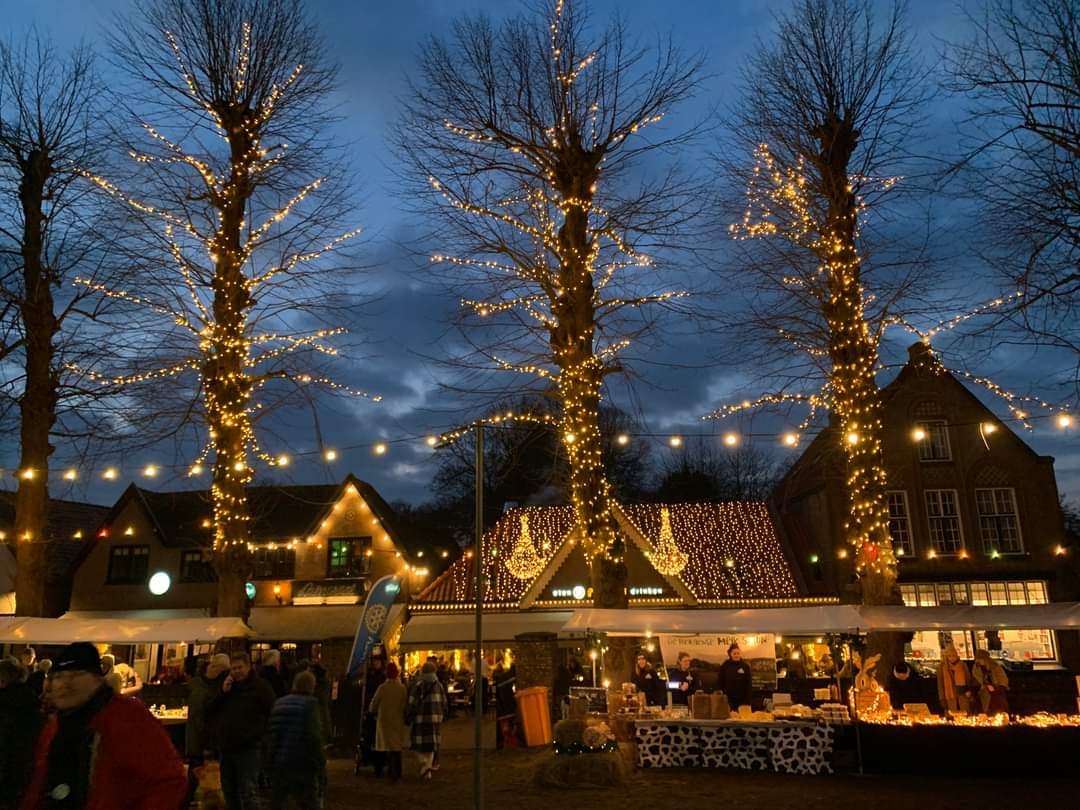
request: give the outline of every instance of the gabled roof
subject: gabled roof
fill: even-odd
[[[96,504],[55,499],[49,499],[47,506],[45,534],[49,543],[47,547],[47,582],[52,583],[62,582],[70,578],[79,561],[82,550],[109,513],[109,507]],[[13,540],[11,533],[15,522],[15,506],[16,494],[12,491],[1,491],[0,496],[0,528]],[[81,538],[75,539],[76,533],[81,533]]]
[[[732,503],[645,504],[623,505],[616,511],[626,533],[636,529],[654,548],[659,538],[662,509],[669,509],[672,532],[677,545],[689,557],[684,571],[675,578],[698,602],[779,600],[796,598],[801,594],[764,502],[736,502]],[[484,568],[490,589],[484,603],[516,608],[537,580],[549,580],[556,574],[552,569],[565,554],[559,554],[575,527],[573,511],[569,506],[525,507],[508,511],[484,537]],[[462,606],[475,602],[475,558],[470,548],[415,599],[415,604]],[[547,569],[535,578],[524,580],[514,577],[504,565],[521,534],[521,515],[528,515],[531,538],[539,553],[550,561]]]
[[[350,485],[354,487],[380,523],[409,557],[431,545],[412,535],[406,536],[400,532],[395,512],[370,484],[350,474],[339,484],[313,485],[253,486],[247,489],[252,519],[252,535],[255,543],[278,542],[312,535]],[[210,544],[213,535],[204,523],[212,517],[211,495],[205,490],[154,491],[131,484],[108,514],[107,523],[115,522],[124,508],[135,499],[154,524],[163,545],[173,548],[193,548]]]

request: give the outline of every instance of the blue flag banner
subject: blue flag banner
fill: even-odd
[[[380,643],[390,611],[401,589],[402,579],[395,575],[388,575],[378,580],[371,589],[366,600],[351,654],[348,675],[353,675],[365,665],[373,647]]]

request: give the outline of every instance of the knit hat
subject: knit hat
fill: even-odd
[[[49,674],[72,671],[88,672],[100,676],[102,672],[100,655],[94,645],[87,642],[77,642],[67,645],[55,659]]]

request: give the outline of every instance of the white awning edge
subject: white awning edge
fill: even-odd
[[[404,649],[429,649],[472,645],[475,641],[475,616],[471,613],[455,613],[451,614],[425,614],[411,617],[403,630],[398,643]],[[491,614],[485,613],[483,617],[483,643],[510,643],[516,636],[529,633],[566,634],[565,625],[572,619],[573,613],[569,611],[523,611],[512,613]]]
[[[206,617],[154,620],[120,619],[43,618],[19,618],[0,620],[0,642],[15,643],[64,644],[80,641],[119,644],[146,643],[215,642],[223,638],[235,638],[251,636],[252,630],[239,617]]]

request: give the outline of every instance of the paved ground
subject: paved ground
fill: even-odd
[[[1006,778],[949,780],[921,777],[796,776],[766,773],[684,769],[631,771],[624,786],[605,790],[536,789],[532,777],[541,760],[552,755],[544,750],[487,751],[484,756],[485,808],[504,810],[576,810],[581,807],[614,810],[635,807],[664,806],[706,810],[721,802],[739,807],[767,810],[903,810],[992,810],[996,808],[1080,810],[1080,769],[1073,775],[1074,781],[1031,781],[1016,773]],[[452,747],[464,746],[470,726],[459,720],[448,736],[452,748],[443,752],[441,770],[430,780],[419,780],[416,759],[405,751],[405,778],[397,784],[375,779],[369,769],[354,777],[351,761],[333,760],[329,767],[329,792],[326,810],[418,810],[473,810],[472,753]],[[988,773],[1008,774],[1008,754],[1003,751],[1001,761],[988,764]]]

